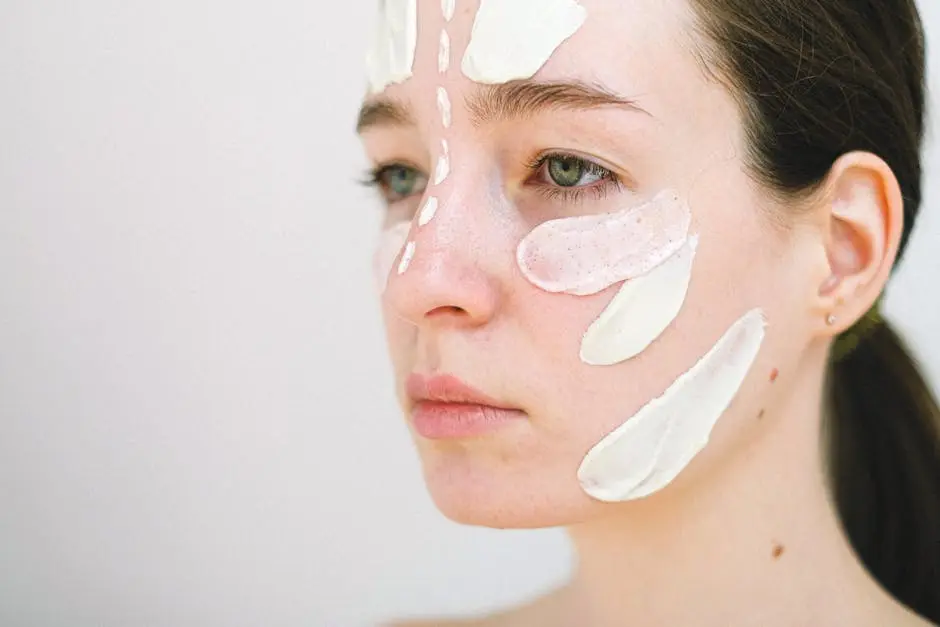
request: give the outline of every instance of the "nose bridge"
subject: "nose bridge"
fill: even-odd
[[[484,177],[475,176],[472,165],[465,162],[464,167],[451,171],[442,182],[430,186],[414,219],[409,237],[401,253],[400,261],[392,271],[386,291],[387,303],[401,316],[416,324],[437,320],[458,320],[471,324],[481,324],[494,315],[498,308],[505,281],[509,279],[508,265],[514,257],[514,251],[508,237],[508,229],[499,227],[502,219],[497,205],[499,201],[480,184]]]
[[[416,222],[414,237],[421,240],[430,251],[445,258],[454,257],[453,262],[472,257],[486,247],[498,248],[496,240],[497,233],[494,224],[497,212],[492,194],[487,191],[488,185],[479,167],[469,158],[458,160],[459,168],[453,168],[441,183],[430,186],[423,200]],[[438,163],[435,170],[440,171],[443,166]]]

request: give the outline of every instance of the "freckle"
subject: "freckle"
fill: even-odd
[[[762,419],[763,418],[765,414],[765,410],[762,409],[758,415],[758,419]]]
[[[785,550],[784,546],[780,544],[776,544],[773,549],[772,555],[775,560],[780,558],[783,554]]]
[[[775,382],[777,379],[779,375],[779,371],[776,367],[771,371],[770,378],[770,382]]]

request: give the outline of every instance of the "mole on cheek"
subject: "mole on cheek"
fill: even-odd
[[[775,544],[774,549],[773,547],[772,555],[775,560],[779,559],[783,554],[786,548],[781,544]]]

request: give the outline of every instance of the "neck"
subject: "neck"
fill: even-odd
[[[865,624],[864,615],[872,616],[873,603],[885,604],[887,599],[854,556],[829,499],[819,436],[822,389],[822,358],[816,367],[800,368],[802,380],[794,382],[793,393],[763,419],[755,435],[737,455],[694,484],[678,482],[656,496],[611,507],[613,514],[568,528],[578,556],[578,567],[568,594],[570,610],[584,619],[580,623],[600,627],[628,624],[657,625],[710,625],[759,624],[763,626],[806,624]]]

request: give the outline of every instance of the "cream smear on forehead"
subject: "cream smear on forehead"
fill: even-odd
[[[373,268],[376,287],[379,292],[384,292],[387,285],[388,277],[407,240],[411,227],[410,222],[400,222],[380,232],[377,245],[373,259]]]
[[[682,375],[659,397],[650,402],[588,452],[577,472],[583,490],[590,496],[603,502],[616,502],[642,498],[660,490],[670,484],[705,446],[715,425],[739,390],[757,355],[764,337],[766,323],[761,310],[750,311],[732,325],[716,345],[688,371]]]
[[[589,365],[604,366],[621,363],[639,354],[661,335],[678,315],[685,300],[691,279],[692,267],[698,243],[698,236],[691,236],[679,251],[647,274],[625,282],[603,313],[591,326],[583,337],[580,354],[581,360]]]
[[[366,60],[371,92],[379,93],[391,84],[403,82],[412,76],[417,40],[417,0],[382,0],[373,43]]]
[[[534,285],[548,292],[581,295],[595,294],[619,282],[644,275],[673,255],[685,244],[691,223],[691,211],[675,192],[662,192],[647,203],[612,213],[551,220],[539,225],[521,241],[517,249],[517,262],[525,277]]]
[[[442,12],[445,20],[449,22],[453,17],[455,12],[456,4],[456,0],[442,0],[441,4],[442,8]]]
[[[532,77],[546,62],[560,45],[580,28],[586,18],[586,10],[574,0],[481,0],[471,33],[471,38],[462,61],[462,71],[469,79],[482,83],[494,84]]]

